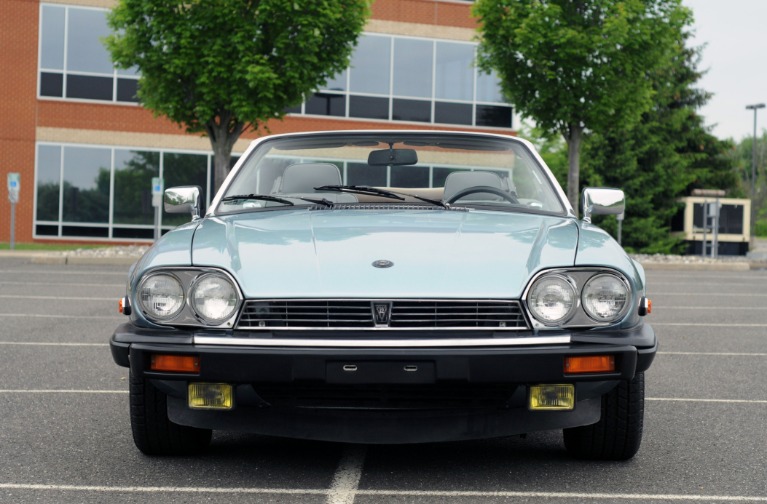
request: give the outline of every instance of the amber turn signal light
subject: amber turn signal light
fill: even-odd
[[[151,358],[150,369],[152,371],[191,373],[199,373],[200,367],[199,356],[183,355],[152,354]]]
[[[598,355],[596,356],[571,356],[565,357],[564,364],[564,374],[570,374],[593,373],[606,373],[615,372],[616,368],[614,355]]]

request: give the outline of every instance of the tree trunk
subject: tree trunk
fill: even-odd
[[[212,122],[207,125],[206,128],[214,155],[214,183],[213,194],[216,193],[223,183],[229,172],[232,148],[244,130],[244,126],[242,123],[229,121],[228,114],[224,117],[220,117],[218,122]]]
[[[568,134],[564,136],[568,147],[568,162],[569,168],[567,182],[567,195],[577,217],[579,214],[579,188],[580,182],[579,178],[580,166],[580,152],[583,130],[583,126],[570,124],[568,127]]]

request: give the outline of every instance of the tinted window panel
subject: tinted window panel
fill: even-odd
[[[509,128],[512,126],[512,111],[511,107],[483,105],[476,105],[476,126],[502,127]]]
[[[159,162],[160,156],[158,152],[136,151],[117,149],[114,153],[115,164],[114,181],[113,222],[117,224],[139,224],[152,225],[154,221],[154,208],[152,204],[152,177],[159,177]]]
[[[134,79],[126,79],[120,78],[117,82],[117,101],[130,102],[138,103],[137,93],[138,80]]]
[[[391,37],[373,36],[367,35],[361,37],[356,50],[353,55],[351,63],[351,74],[350,91],[354,92],[378,94],[389,94],[390,70],[391,53],[390,49]]]
[[[472,106],[468,104],[453,103],[435,102],[435,123],[442,123],[451,124],[472,125]]]
[[[113,238],[128,239],[154,239],[154,229],[117,228],[113,228],[112,235]]]
[[[346,184],[355,185],[387,186],[387,166],[370,166],[366,164],[350,163],[347,166],[347,177]]]
[[[196,185],[201,187],[201,202],[207,202],[207,176],[208,154],[163,153],[163,169],[164,187],[169,188],[174,186],[191,185]],[[187,214],[163,214],[162,219],[163,225],[176,226],[190,221],[190,216]],[[206,211],[203,207],[202,212]]]
[[[432,76],[433,42],[421,40],[394,38],[394,57],[393,94],[400,96],[431,98],[432,94]]]
[[[42,8],[42,16],[40,28],[41,33],[40,64],[41,68],[60,70],[64,70],[65,8],[62,6],[44,5]]]
[[[455,171],[463,171],[459,169],[453,168],[433,167],[432,181],[433,187],[443,187],[445,183],[447,176],[451,173]]]
[[[58,236],[58,226],[48,225],[36,225],[35,228],[35,234],[38,236]]]
[[[393,166],[391,169],[391,187],[429,187],[429,167],[411,166]]]
[[[346,116],[346,99],[345,95],[330,93],[316,93],[306,102],[305,109],[305,114],[311,114],[342,117]]]
[[[67,75],[67,98],[75,98],[112,101],[112,92],[113,78],[75,75],[70,75]]]
[[[111,32],[107,25],[106,18],[107,11],[103,10],[76,8],[70,8],[68,14],[67,70],[74,71],[112,74],[114,69],[108,52],[100,40],[107,37]]]
[[[445,99],[470,101],[474,99],[473,85],[474,77],[474,45],[457,43],[437,42],[436,51],[436,98]]]
[[[350,96],[349,107],[349,113],[350,117],[354,117],[387,120],[389,119],[389,98],[380,98],[360,96]]]
[[[431,102],[427,101],[400,99],[393,99],[393,120],[431,122]]]
[[[103,238],[108,238],[108,229],[104,227],[69,226],[62,226],[62,236],[82,237]]]
[[[57,146],[39,145],[37,155],[36,219],[43,221],[59,221],[60,184],[61,172],[61,147]]]
[[[40,96],[59,97],[63,97],[63,75],[54,73],[44,73],[46,72],[40,74]]]
[[[111,149],[75,147],[64,147],[64,182],[63,221],[75,222],[104,223],[108,222],[109,206],[111,153]]]

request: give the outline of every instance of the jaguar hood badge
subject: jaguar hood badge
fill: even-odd
[[[389,268],[393,266],[395,264],[391,261],[387,260],[380,259],[382,260],[377,260],[372,263],[372,266],[376,268]]]

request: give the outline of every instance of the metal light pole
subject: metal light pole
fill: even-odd
[[[755,198],[756,196],[755,188],[756,174],[756,153],[757,131],[757,113],[758,109],[766,108],[764,103],[759,103],[745,106],[747,110],[753,110],[754,119],[753,124],[752,162],[751,171],[751,201],[750,228],[751,244],[753,247],[754,241],[756,210]]]

